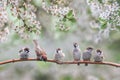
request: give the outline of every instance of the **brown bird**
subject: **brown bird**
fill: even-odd
[[[39,59],[43,61],[46,61],[47,59],[47,55],[45,51],[43,51],[45,50],[41,48],[38,43],[37,40],[33,40],[35,47],[35,52],[38,60]]]

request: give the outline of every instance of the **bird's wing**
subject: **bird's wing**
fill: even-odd
[[[92,54],[88,52],[83,52],[83,59],[87,59],[91,58]]]
[[[103,59],[103,55],[101,55],[102,60]]]
[[[39,46],[38,49],[37,47],[35,51],[37,55],[46,55],[46,53],[43,48],[42,50]]]
[[[104,56],[103,53],[102,52],[100,56],[103,60]]]
[[[46,53],[44,49],[40,47],[37,41],[37,40],[34,39],[33,41],[35,45],[36,49],[36,53],[40,55],[46,55]]]
[[[86,52],[83,52],[82,57],[84,60],[86,57]]]
[[[73,57],[75,54],[75,48],[73,51]]]
[[[73,58],[77,57],[80,58],[81,54],[80,50],[78,49],[74,49],[73,52]]]
[[[35,52],[37,56],[41,56],[40,51],[36,50],[35,51]]]
[[[20,53],[24,50],[22,49],[18,51],[20,52],[18,53]]]
[[[62,57],[65,57],[65,55],[66,54],[62,53]]]
[[[45,50],[42,48],[41,49],[42,54],[47,55]]]
[[[100,58],[100,56],[99,55],[95,55],[94,58],[95,59]]]
[[[58,55],[57,52],[54,56],[55,57],[59,56]]]
[[[60,56],[57,52],[54,56],[55,60],[59,58]]]

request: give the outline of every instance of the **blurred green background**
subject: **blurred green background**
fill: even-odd
[[[108,61],[118,63],[120,63],[120,31],[116,32],[112,31],[109,38],[101,39],[103,40],[95,44],[95,36],[97,35],[98,31],[99,30],[93,29],[91,28],[89,22],[93,19],[90,14],[89,9],[87,5],[86,0],[70,0],[70,2],[68,6],[74,9],[77,18],[77,22],[72,26],[70,26],[74,28],[71,30],[67,32],[63,32],[54,30],[55,27],[53,25],[55,24],[56,18],[57,17],[52,16],[44,11],[39,4],[40,0],[35,0],[35,4],[38,8],[36,13],[39,21],[40,21],[42,26],[42,30],[41,34],[38,39],[40,44],[46,51],[49,59],[52,59],[56,48],[60,47],[66,55],[65,60],[73,61],[72,54],[73,46],[71,45],[75,42],[77,42],[80,46],[82,52],[84,51],[86,47],[91,46],[95,49],[101,49],[103,52],[105,57],[104,61]],[[22,62],[0,65],[0,80],[120,80],[120,68],[113,67],[104,65],[88,65],[90,66],[86,67],[83,65],[78,66],[76,65],[58,65],[54,63],[31,61],[29,62]],[[36,57],[34,51],[34,47],[32,41],[32,39],[26,40],[24,40],[18,37],[18,35],[13,33],[14,34],[9,35],[8,39],[5,43],[0,43],[0,61],[4,61],[5,60],[19,58],[18,53],[19,50],[24,46],[26,46],[30,48],[30,57],[32,58]]]

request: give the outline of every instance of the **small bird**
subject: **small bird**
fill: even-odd
[[[92,53],[93,49],[92,47],[88,47],[88,49],[87,47],[85,52],[83,52],[83,57],[82,55],[83,61],[90,61],[91,57],[92,57]],[[86,66],[88,66],[87,62],[85,65]]]
[[[47,55],[45,51],[43,51],[45,50],[41,48],[38,43],[37,40],[33,40],[35,47],[35,54],[36,52],[37,59],[44,61],[48,60],[47,59]]]
[[[19,50],[20,59],[27,59],[29,56],[29,48],[25,47],[26,48],[22,48],[21,50]]]
[[[57,50],[56,48],[56,52],[54,56],[54,60],[58,61],[62,61],[65,56],[65,55],[59,47]]]
[[[74,48],[73,51],[73,55],[74,61],[80,61],[81,53],[81,51],[78,44],[76,43],[73,44]],[[80,65],[80,63],[76,64],[79,65]]]
[[[97,62],[102,62],[103,60],[103,55],[101,50],[97,49],[96,52],[96,53],[94,57],[94,61]]]

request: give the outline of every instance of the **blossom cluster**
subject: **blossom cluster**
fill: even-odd
[[[26,39],[30,37],[31,33],[40,34],[41,30],[41,26],[39,21],[37,19],[36,10],[37,12],[37,7],[35,7],[34,2],[33,4],[32,0],[1,0],[0,3],[0,39],[2,40],[4,40],[6,36],[7,38],[8,33],[13,30],[14,31],[23,38]],[[74,18],[74,13],[73,9],[72,9],[69,7],[64,6],[70,2],[71,1],[61,0],[51,0],[49,1],[43,0],[42,4],[42,8],[48,13],[52,15],[57,17],[58,20],[57,21],[55,25],[57,28],[55,29],[64,30],[66,31],[70,29],[66,23],[68,23],[76,20]],[[50,5],[47,3],[48,1],[50,4]],[[3,39],[2,38],[3,36]]]
[[[66,15],[67,15],[68,11],[69,13],[70,8],[68,7],[61,7],[57,5],[53,5],[48,7],[45,6],[45,3],[41,3],[43,4],[43,9],[46,11],[48,11],[46,12],[56,16],[62,17]]]
[[[44,0],[42,3],[42,8],[48,13],[54,16],[58,17],[58,21],[56,22],[56,26],[59,30],[66,31],[67,31],[71,28],[69,27],[65,24],[67,21],[71,21],[71,20],[75,19],[75,17],[74,10],[69,7],[67,7],[59,5],[59,3],[57,4],[58,3],[54,4],[47,5],[47,4]],[[61,1],[63,0],[59,0]],[[53,2],[55,2],[54,0]],[[68,16],[69,16],[69,17],[68,18]]]
[[[36,8],[31,4],[31,0],[27,0],[24,2],[23,2],[20,0],[10,0],[8,1],[12,16],[14,17],[18,17],[16,19],[17,22],[18,20],[18,24],[14,24],[11,26],[15,26],[12,28],[23,38],[27,38],[31,36],[28,34],[33,33],[40,34],[41,26],[40,27],[40,22],[36,20],[36,14],[35,16]]]
[[[98,17],[109,22],[110,24],[110,21],[113,21],[113,23],[118,23],[115,25],[120,25],[120,18],[119,20],[120,16],[119,14],[120,12],[120,7],[117,1],[115,0],[110,2],[109,0],[100,0],[102,1],[100,4],[99,0],[87,0],[87,2],[90,7],[91,11],[93,15],[93,16]]]
[[[99,34],[105,36],[103,37],[108,37],[111,30],[119,30],[116,28],[120,26],[120,7],[117,1],[115,0],[87,0],[87,2],[90,7],[91,13],[92,11],[92,16],[93,16],[98,20],[96,21],[92,21],[91,26],[95,28],[99,28],[100,29],[99,32],[100,30]]]
[[[8,39],[6,38],[9,33],[9,30],[7,26],[5,25],[7,25],[8,17],[7,18],[8,14],[7,16],[6,5],[7,4],[6,0],[1,0],[0,3],[0,41],[5,41],[3,40]]]

